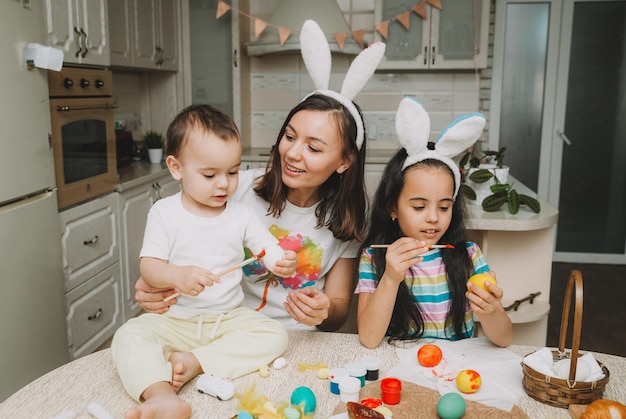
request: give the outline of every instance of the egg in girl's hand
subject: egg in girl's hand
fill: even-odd
[[[468,281],[476,285],[480,288],[484,290],[490,292],[485,284],[485,282],[490,282],[494,285],[497,285],[497,282],[495,278],[490,275],[486,273],[480,273],[471,276]]]
[[[269,246],[264,249],[265,255],[261,258],[263,263],[268,269],[272,270],[276,266],[276,262],[280,260],[283,256],[285,252],[278,244]]]

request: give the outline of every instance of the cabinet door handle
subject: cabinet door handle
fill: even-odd
[[[426,66],[428,62],[428,48],[426,45],[424,48],[424,63],[423,61],[424,66]]]
[[[102,315],[103,313],[103,311],[100,307],[97,312],[95,314],[88,316],[88,321],[95,320],[99,319]]]
[[[233,52],[233,65],[236,69],[238,65],[237,53],[237,49],[234,49]]]
[[[82,243],[87,246],[89,245],[92,245],[98,242],[99,238],[97,235],[95,236],[90,240],[86,240]]]
[[[561,130],[557,130],[557,134],[565,144],[569,146],[573,144],[571,142],[565,133]]]
[[[82,44],[81,37],[82,39],[81,32],[76,28],[78,27],[74,27],[74,33],[76,34],[77,38],[77,42],[78,49],[75,53],[75,57],[78,58],[82,51]]]
[[[89,50],[88,47],[88,37],[86,33],[82,27],[80,30],[80,32],[82,35],[83,43],[83,47],[82,58],[85,58]]]
[[[157,182],[156,181],[153,185],[153,189],[155,190],[156,194],[156,198],[155,202],[161,199],[161,192],[162,188],[160,184]]]
[[[433,66],[435,64],[436,52],[436,48],[434,45],[432,48],[432,51],[431,62]]]

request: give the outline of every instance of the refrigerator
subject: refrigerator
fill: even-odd
[[[23,64],[22,53],[25,44],[30,42],[45,44],[45,37],[41,1],[1,0],[0,8],[0,259],[0,402],[34,379],[69,361],[65,315],[60,223],[57,208],[55,185],[53,153],[49,143],[51,128],[46,70],[36,68],[29,71]]]

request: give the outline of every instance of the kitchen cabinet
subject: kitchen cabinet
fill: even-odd
[[[107,0],[68,0],[64,1],[50,0],[44,0],[44,21],[48,45],[61,49],[64,54],[64,62],[69,63],[108,66],[110,62],[108,31],[108,17]]]
[[[409,6],[405,0],[375,0],[375,22],[389,21],[388,37],[385,41],[377,32],[377,39],[386,42],[387,46],[384,58],[378,67],[379,70],[440,69],[464,69],[485,68],[487,63],[490,0],[452,1],[443,2],[442,10],[425,4],[427,15],[425,19],[410,11],[410,29],[408,30],[398,21],[394,17],[411,9],[413,2]]]
[[[145,227],[148,213],[151,207],[157,200],[177,193],[180,189],[180,183],[174,180],[169,174],[147,182],[119,193],[119,204],[121,243],[120,247],[122,276],[122,309],[125,322],[139,313],[141,309],[135,300],[135,283],[139,276],[139,256],[143,240]]]
[[[70,356],[76,358],[92,352],[105,342],[122,323],[122,314],[120,308],[120,256],[118,214],[118,200],[117,193],[112,193],[60,212],[62,258],[65,281],[66,317]]]
[[[108,6],[111,37],[111,65],[132,68],[166,70],[177,71],[179,63],[178,39],[179,17],[178,1],[172,0],[109,0]]]

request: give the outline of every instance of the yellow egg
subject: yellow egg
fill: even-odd
[[[456,378],[457,387],[461,392],[466,393],[475,393],[480,387],[482,383],[481,376],[476,370],[466,369],[459,372]]]
[[[476,285],[486,291],[490,291],[486,288],[485,282],[490,281],[493,285],[497,285],[497,282],[495,278],[488,274],[484,273],[480,273],[474,275],[469,278],[469,282],[470,282]]]

